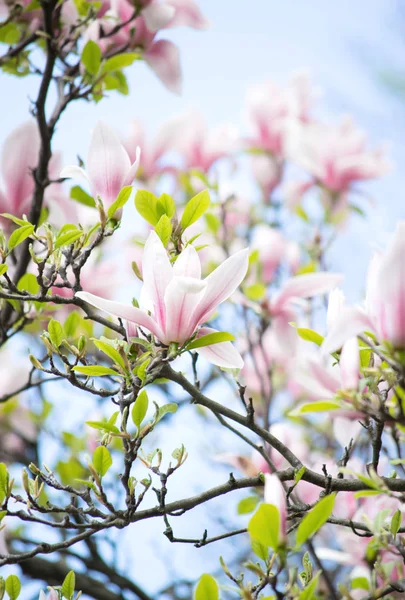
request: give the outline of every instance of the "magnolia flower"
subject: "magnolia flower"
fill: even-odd
[[[183,344],[196,333],[200,336],[214,332],[213,329],[199,327],[211,318],[220,303],[227,299],[237,288],[245,276],[248,266],[248,249],[241,250],[230,257],[204,280],[201,280],[201,265],[197,252],[191,245],[187,246],[172,265],[165,249],[157,234],[152,230],[145,245],[142,262],[143,286],[141,293],[141,304],[144,310],[120,303],[109,301],[86,292],[79,292],[76,296],[84,300],[97,308],[136,324],[152,333],[161,342],[166,345],[173,343]],[[214,364],[229,368],[242,368],[243,359],[229,341],[213,345],[200,348],[196,350]]]
[[[145,8],[143,8],[142,13],[149,31],[157,31],[163,28],[171,28],[184,26],[202,30],[208,27],[209,23],[202,14],[197,4],[194,3],[193,0],[168,0],[160,2],[157,0],[148,0],[145,4]]]
[[[77,166],[67,166],[60,172],[60,177],[67,178],[83,178],[88,181],[93,197],[99,196],[106,206],[110,206],[116,199],[122,188],[133,183],[140,161],[140,148],[137,148],[135,161],[131,164],[128,154],[114,130],[102,122],[98,122],[93,132],[90,143],[87,160],[87,171]]]
[[[57,591],[56,590],[52,588],[48,588],[49,591],[48,596],[42,589],[40,592],[38,600],[57,600],[59,599],[59,595]]]
[[[285,540],[287,535],[286,532],[287,507],[286,502],[286,495],[283,487],[277,475],[273,474],[265,474],[264,501],[265,503],[270,504],[276,507],[279,513],[280,519],[279,541]]]
[[[344,307],[325,340],[322,347],[325,352],[333,352],[342,346],[345,341],[366,331],[374,332],[379,340],[389,341],[395,348],[405,348],[405,264],[404,260],[405,250],[405,221],[400,221],[387,251],[373,257],[369,268],[367,284],[366,302],[364,307]]]

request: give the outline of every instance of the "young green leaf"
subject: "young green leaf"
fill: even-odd
[[[131,53],[122,53],[107,59],[103,65],[102,70],[103,73],[108,73],[116,71],[126,67],[130,66],[133,62],[142,58],[141,54],[133,52]]]
[[[17,287],[20,291],[24,290],[28,292],[33,295],[37,294],[40,288],[37,279],[33,273],[25,273],[18,282]]]
[[[9,575],[6,580],[5,588],[10,600],[17,600],[18,596],[20,595],[21,589],[21,584],[19,578],[15,575]]]
[[[159,221],[160,216],[157,210],[157,200],[156,196],[147,190],[138,190],[135,196],[135,200],[134,200],[136,209],[141,216],[149,223],[153,226],[156,226]]]
[[[132,186],[126,186],[122,188],[117,198],[109,208],[107,214],[108,218],[114,217],[115,213],[125,205],[129,199],[132,191]]]
[[[30,236],[31,236],[35,229],[34,225],[27,224],[20,227],[13,232],[10,236],[8,243],[8,250],[12,250]]]
[[[48,331],[51,341],[52,342],[54,346],[58,348],[61,344],[63,339],[63,328],[61,324],[57,321],[53,319],[51,319],[48,324]]]
[[[223,342],[234,341],[235,339],[233,335],[227,332],[214,332],[216,333],[211,333],[200,337],[196,339],[186,346],[186,350],[191,350]]]
[[[90,366],[75,366],[72,370],[78,373],[83,374],[89,376],[108,376],[112,375],[117,376],[121,376],[117,372],[110,368],[98,365],[92,365]]]
[[[93,465],[97,473],[102,477],[107,473],[112,464],[112,460],[109,450],[104,446],[98,446],[95,450],[93,454]]]
[[[166,247],[171,238],[172,230],[172,224],[168,216],[164,214],[160,218],[157,224],[155,229],[156,233],[159,237],[162,242],[162,244]]]
[[[279,543],[280,521],[280,515],[278,510],[274,505],[262,503],[258,508],[254,515],[251,518],[248,525],[248,531],[252,540],[259,542],[263,546],[270,547],[274,550],[277,550]]]
[[[322,571],[318,571],[302,592],[301,592],[299,596],[299,600],[313,600],[314,597],[315,599],[315,593],[319,582],[319,578]]]
[[[194,594],[194,600],[219,600],[219,588],[217,583],[215,579],[211,575],[207,574],[203,574],[200,579],[196,587]]]
[[[341,404],[337,401],[329,400],[323,400],[319,401],[316,401],[299,405],[294,409],[287,414],[290,416],[299,416],[303,414],[322,412],[334,410],[341,408]]]
[[[93,198],[80,187],[81,186],[76,185],[71,188],[70,193],[70,197],[74,200],[86,206],[95,208],[96,204]]]
[[[296,539],[297,547],[300,547],[319,530],[328,519],[332,513],[334,506],[336,494],[334,493],[323,497],[310,512],[306,513],[297,530],[297,535]]]
[[[172,197],[167,194],[162,194],[157,200],[156,206],[157,212],[160,216],[166,215],[170,219],[173,217],[176,211],[176,206],[174,201]]]
[[[61,588],[61,592],[63,596],[67,600],[71,600],[73,596],[75,588],[75,573],[71,570],[66,576],[64,580]]]
[[[8,487],[9,477],[7,469],[5,463],[0,463],[0,504],[2,504],[5,498],[8,494]]]
[[[97,43],[92,40],[89,40],[84,47],[81,57],[81,61],[85,68],[88,73],[94,76],[98,73],[100,67],[101,61],[102,56],[101,51]]]
[[[56,240],[54,245],[55,249],[57,249],[63,246],[70,245],[76,242],[85,233],[81,230],[75,229],[58,236]]]
[[[160,421],[167,413],[174,413],[177,411],[178,405],[175,403],[169,403],[159,407],[159,409],[158,414],[156,420],[156,422]]]
[[[138,430],[139,431],[141,425],[146,415],[148,408],[149,401],[147,392],[143,389],[139,394],[133,406],[131,416],[132,414],[132,419]]]
[[[120,430],[114,425],[112,425],[108,422],[86,421],[86,425],[90,427],[101,431],[105,431],[114,434],[120,434]]]
[[[390,526],[390,530],[395,539],[398,532],[401,526],[402,518],[402,514],[400,510],[398,509],[394,514],[392,518]]]
[[[315,343],[317,346],[321,346],[322,343],[324,339],[323,336],[322,336],[315,331],[307,328],[297,328],[296,330],[301,339]]]
[[[110,345],[100,340],[92,339],[97,348],[112,359],[114,363],[118,364],[120,366],[125,370],[125,363],[119,352],[114,348]]]
[[[249,496],[245,498],[241,500],[240,500],[237,506],[237,513],[240,514],[248,514],[252,513],[255,509],[260,500],[258,496]]]
[[[208,209],[210,205],[210,198],[209,194],[207,190],[203,190],[191,199],[187,204],[184,210],[181,220],[181,226],[184,231],[187,228],[197,221]]]

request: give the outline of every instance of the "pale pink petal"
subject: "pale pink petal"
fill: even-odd
[[[182,344],[191,337],[195,330],[195,324],[192,318],[193,310],[197,301],[199,296],[206,286],[205,282],[192,277],[182,276],[174,276],[168,285],[165,292],[164,300],[167,318],[165,334],[165,343],[176,342]]]
[[[233,368],[240,369],[243,367],[244,363],[243,359],[231,342],[220,342],[220,343],[196,349],[195,351],[213,364],[223,368]],[[215,329],[204,327],[199,330],[199,337],[213,333],[217,333]]]
[[[327,325],[327,330],[330,331],[333,325],[336,321],[345,305],[345,297],[343,292],[340,288],[336,288],[329,293],[328,302],[328,306],[326,319]]]
[[[67,166],[62,169],[59,175],[62,178],[83,179],[89,182],[89,179],[85,170],[81,167],[72,165],[73,166]]]
[[[273,474],[265,474],[264,499],[265,503],[270,504],[276,507],[280,516],[280,532],[279,536],[283,540],[286,536],[286,522],[287,516],[286,493],[277,475]]]
[[[144,60],[168,89],[175,94],[180,94],[182,88],[181,71],[178,47],[168,40],[159,40],[154,42],[144,55]]]
[[[172,6],[166,3],[158,4],[152,3],[146,7],[142,11],[142,16],[149,31],[156,32],[166,26],[173,18],[177,10]]]
[[[335,351],[342,347],[345,342],[352,337],[360,334],[366,331],[374,332],[374,327],[370,318],[363,309],[354,307],[347,307],[342,310],[341,314],[334,324],[331,330],[326,337],[321,348],[324,353],[330,353]]]
[[[201,264],[200,259],[197,252],[193,246],[189,243],[181,253],[174,264],[173,269],[173,274],[176,276],[181,276],[190,277],[198,279],[202,278],[201,277]]]
[[[274,302],[273,307],[274,311],[280,310],[291,298],[307,298],[312,297],[318,294],[322,294],[337,286],[343,280],[343,275],[332,273],[320,272],[322,273],[313,273],[295,276],[287,281],[282,288],[278,296]]]
[[[344,448],[349,446],[351,440],[356,441],[356,440],[363,428],[361,424],[358,420],[341,417],[335,417],[333,420],[333,433],[334,437],[340,445]]]
[[[131,168],[130,159],[119,138],[112,128],[102,122],[98,122],[94,129],[90,144],[87,165],[87,172],[91,184],[93,196],[99,195],[104,203],[108,206],[114,202],[125,183],[124,182]]]
[[[136,158],[134,162],[131,166],[123,181],[123,186],[128,186],[132,184],[136,176],[139,167],[141,155],[141,150],[139,146],[138,145],[135,152]]]
[[[153,231],[151,231],[147,240],[142,258],[142,271],[144,284],[142,291],[142,298],[146,298],[151,302],[155,319],[163,331],[165,331],[166,325],[166,313],[164,301],[165,291],[173,276],[173,269],[166,251],[158,235]]]
[[[1,160],[2,173],[5,183],[7,191],[6,195],[8,207],[8,212],[21,215],[21,208],[23,204],[24,206],[31,195],[34,188],[34,180],[32,176],[32,169],[36,167],[38,160],[40,145],[40,139],[37,124],[33,121],[28,121],[11,132],[4,141],[3,150]]]
[[[192,0],[168,0],[169,5],[175,8],[175,13],[173,19],[165,27],[179,27],[184,26],[202,30],[209,28],[209,22],[202,14],[197,4]]]
[[[206,279],[207,286],[203,296],[195,310],[194,318],[197,323],[203,323],[215,311],[216,307],[234,293],[246,275],[248,267],[248,263],[249,249],[244,249],[237,252],[231,256],[212,272]]]
[[[77,292],[76,296],[95,307],[117,317],[131,322],[145,328],[152,333],[160,340],[163,336],[162,332],[157,323],[148,315],[143,311],[130,305],[104,299],[87,292]]]
[[[340,358],[340,366],[343,389],[351,390],[355,390],[357,389],[360,376],[360,361],[358,341],[356,337],[352,337],[344,343]]]

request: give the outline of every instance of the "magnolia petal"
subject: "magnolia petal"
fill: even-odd
[[[234,254],[212,272],[206,279],[207,287],[195,311],[194,317],[198,323],[202,323],[206,321],[220,303],[221,303],[234,293],[244,278],[248,268],[248,261],[249,249],[246,248]]]
[[[192,0],[169,0],[169,5],[175,9],[175,14],[166,27],[179,27],[183,26],[201,30],[207,29],[209,26],[209,21],[204,17],[196,3]]]
[[[360,362],[359,347],[357,337],[352,337],[344,343],[340,358],[340,365],[341,377],[343,389],[351,390],[355,390],[357,389],[360,376]]]
[[[177,46],[167,40],[159,40],[154,42],[144,55],[145,61],[169,91],[179,95],[181,93],[182,81],[179,53]]]
[[[321,348],[324,353],[330,353],[335,351],[342,347],[345,342],[352,337],[356,336],[368,330],[374,332],[374,327],[370,318],[363,309],[356,307],[348,307],[343,309],[324,341]]]
[[[142,16],[144,19],[147,29],[151,32],[156,32],[166,26],[173,18],[175,14],[176,10],[174,7],[167,4],[151,4],[142,10]]]
[[[194,278],[201,279],[201,263],[197,252],[193,246],[189,243],[181,253],[174,264],[173,269],[173,274],[176,276],[182,276]]]
[[[198,325],[192,319],[193,312],[198,296],[204,289],[206,285],[205,282],[195,278],[182,276],[175,276],[167,286],[164,297],[164,301],[167,317],[168,315],[165,333],[165,343],[176,342],[182,344],[191,337]]]
[[[152,333],[159,339],[162,339],[163,335],[157,323],[148,315],[143,311],[130,305],[104,299],[87,292],[77,292],[76,296],[98,309],[102,310],[112,315],[126,320],[145,328]]]
[[[34,181],[31,170],[37,166],[40,144],[40,137],[36,123],[32,120],[22,124],[11,132],[4,141],[3,150],[1,158],[1,165],[3,178],[6,185],[7,211],[22,217],[22,207],[30,197],[34,188]]]
[[[72,166],[67,166],[62,169],[59,176],[62,178],[83,179],[89,182],[89,179],[85,170],[82,168],[78,166],[70,165]]]
[[[100,121],[96,125],[93,132],[88,153],[87,168],[88,176],[91,183],[94,198],[99,195],[104,203],[108,206],[114,202],[125,183],[127,177],[131,170],[131,165],[129,157],[118,136],[113,129],[106,124]]]
[[[241,369],[244,364],[244,360],[231,342],[220,342],[220,343],[209,346],[202,347],[195,350],[198,354],[202,355],[207,360],[213,364],[223,368],[234,368]],[[204,327],[199,330],[199,337],[218,332],[212,328]]]
[[[137,172],[139,168],[141,156],[141,150],[139,146],[136,147],[135,156],[135,160],[130,169],[126,175],[123,182],[123,186],[127,186],[132,184],[134,179],[135,179]]]
[[[142,272],[144,284],[142,290],[142,300],[146,299],[152,303],[155,319],[163,331],[165,330],[166,318],[166,313],[164,299],[165,291],[173,276],[173,269],[166,251],[160,239],[155,231],[151,231],[145,245],[142,261]]]
[[[352,439],[354,443],[363,429],[363,427],[359,421],[355,419],[351,419],[343,417],[338,416],[333,419],[333,433],[334,437],[341,446],[343,448],[348,447]]]
[[[313,273],[295,276],[287,281],[282,288],[278,296],[273,303],[273,311],[278,311],[292,298],[309,298],[318,294],[322,294],[336,287],[343,279],[343,275],[339,274],[322,272],[323,273]]]

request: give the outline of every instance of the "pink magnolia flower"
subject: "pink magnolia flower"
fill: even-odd
[[[28,213],[34,187],[34,180],[32,175],[32,171],[36,166],[38,161],[40,145],[40,138],[37,126],[34,121],[27,121],[11,132],[4,142],[1,160],[1,168],[5,189],[4,193],[0,191],[0,212],[8,212],[20,217],[25,213]]]
[[[279,541],[285,540],[287,536],[286,529],[287,514],[286,493],[277,475],[275,474],[265,474],[264,501],[265,503],[270,504],[276,507],[280,516],[280,520]]]
[[[293,120],[305,122],[309,120],[309,115],[315,96],[307,73],[296,73],[286,87],[281,87],[271,81],[265,83],[252,89],[249,94],[248,101],[248,112],[253,131],[253,135],[245,142],[249,148],[258,148],[271,153],[272,156],[281,158],[285,156],[288,129],[289,123]]]
[[[325,352],[332,352],[341,347],[347,339],[367,331],[373,332],[379,340],[389,341],[395,348],[405,348],[405,264],[404,260],[405,246],[405,221],[401,221],[398,225],[387,250],[379,255],[374,256],[370,264],[367,283],[366,301],[364,307],[348,307],[344,308],[325,340],[322,347]]]
[[[160,2],[157,0],[147,0],[142,11],[142,15],[144,18],[147,26],[150,31],[157,31],[163,28],[171,28],[184,26],[202,30],[209,28],[209,23],[202,14],[197,4],[191,0],[167,0]]]
[[[167,170],[158,163],[165,153],[171,150],[178,135],[177,131],[178,123],[178,119],[173,119],[164,124],[153,141],[146,142],[145,133],[142,125],[140,121],[133,121],[130,128],[130,135],[122,142],[127,151],[131,161],[135,161],[138,147],[142,147],[142,152],[139,169],[137,175],[137,179],[148,182],[166,170]]]
[[[56,590],[52,588],[48,588],[49,591],[48,596],[42,589],[40,592],[38,600],[57,600],[59,599],[59,595],[57,591]]]
[[[337,125],[323,124],[319,123],[303,124],[296,123],[289,132],[288,152],[291,158],[312,174],[315,180],[333,192],[345,192],[349,190],[353,183],[364,180],[374,179],[382,176],[390,170],[390,164],[385,157],[383,148],[368,150],[366,146],[366,138],[363,132],[356,127],[350,118],[345,118]]]
[[[87,161],[87,173],[83,168],[76,166],[68,166],[62,169],[60,176],[67,178],[81,178],[88,181],[93,197],[100,197],[104,204],[108,207],[115,201],[122,188],[132,184],[137,172],[140,160],[140,148],[137,148],[135,161],[131,164],[128,154],[114,130],[102,122],[98,122],[92,134]]]
[[[77,296],[96,307],[118,317],[125,319],[146,329],[164,344],[177,343],[182,345],[196,333],[201,336],[214,331],[200,326],[211,318],[220,303],[227,299],[237,288],[245,276],[248,266],[248,249],[241,250],[230,257],[204,280],[201,280],[201,264],[197,252],[191,245],[187,246],[179,256],[176,262],[172,265],[165,249],[157,234],[152,230],[146,243],[142,261],[143,285],[141,293],[141,304],[146,308],[144,310],[116,302],[109,301],[86,292],[79,292]],[[214,364],[230,368],[242,368],[243,359],[229,341],[196,350]],[[147,310],[151,310],[152,316],[148,314]]]
[[[269,283],[272,279],[281,262],[285,260],[290,268],[294,271],[299,266],[300,253],[298,245],[285,239],[280,231],[267,225],[261,224],[254,228],[251,246],[253,250],[258,250],[259,254],[261,269],[261,277],[265,283]]]

